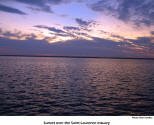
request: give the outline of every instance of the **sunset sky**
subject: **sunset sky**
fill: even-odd
[[[61,56],[90,56],[113,57],[133,57],[150,58],[154,58],[154,0],[0,0],[0,55],[38,55]]]

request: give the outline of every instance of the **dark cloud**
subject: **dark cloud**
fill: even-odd
[[[75,32],[74,34],[86,36],[93,39],[94,40],[87,40],[75,37],[76,36],[72,37],[75,39],[71,40],[67,40],[66,42],[62,42],[60,41],[52,44],[47,42],[48,40],[53,41],[59,36],[68,37],[66,36],[71,36],[70,31],[66,32],[62,30],[54,28],[55,27],[50,27],[39,25],[34,27],[49,29],[48,30],[52,31],[51,33],[55,34],[55,36],[53,37],[47,37],[43,39],[45,40],[36,40],[36,36],[33,34],[23,34],[20,32],[16,32],[14,33],[9,31],[5,32],[1,29],[0,28],[0,54],[17,54],[11,52],[18,52],[18,54],[33,55],[42,55],[44,54],[62,56],[92,56],[113,57],[153,57],[154,49],[154,37],[140,37],[136,39],[122,39],[121,36],[116,36],[118,35],[111,34],[112,36],[117,38],[121,38],[121,41],[117,42],[114,41],[101,38],[88,36],[86,33]],[[15,37],[19,39],[25,36],[26,40],[13,40],[10,38]],[[5,50],[4,49],[8,51],[2,52],[1,50]]]
[[[41,54],[39,55],[45,54],[63,56],[102,56],[106,57],[107,56],[113,56],[111,57],[117,56],[121,56],[125,54],[119,49],[117,49],[118,47],[114,46],[117,44],[112,44],[112,42],[108,43],[107,42],[107,40],[103,41],[103,39],[99,41],[100,40],[95,40],[94,42],[87,40],[79,39],[81,40],[70,40],[66,42],[59,42],[51,44],[49,43],[45,40],[37,40],[33,39],[21,40],[12,40],[4,38],[0,38],[0,48],[6,48],[12,50],[17,50],[22,56],[22,54],[29,55],[36,55]],[[0,54],[15,54],[13,53],[9,53],[5,52],[5,53],[0,52]],[[108,44],[111,44],[109,48],[108,46],[109,46]]]
[[[70,36],[78,38],[80,35],[80,37],[84,37],[91,38],[91,36],[86,33],[82,32],[85,31],[91,31],[85,26],[78,27],[68,26],[64,26],[63,29],[66,30],[66,31]],[[73,33],[73,34],[72,35],[72,33]]]
[[[0,4],[0,11],[11,13],[22,15],[26,15],[27,14],[23,12],[18,9],[11,7]]]
[[[50,7],[47,3],[49,1],[44,0],[46,1],[42,0],[15,0],[15,1],[27,4],[34,7],[31,7],[36,10],[43,11],[51,13],[53,13],[53,12]],[[38,8],[35,8],[36,7]]]
[[[19,38],[20,33],[16,32],[18,33],[12,33],[8,31],[4,32],[0,34],[3,35],[5,37],[14,37]]]
[[[49,6],[45,6],[41,7],[27,7],[33,11],[39,12],[42,11],[49,13],[54,13]]]
[[[0,36],[6,38],[12,38],[12,37],[16,39],[20,39],[24,37],[25,39],[34,38],[35,40],[36,36],[37,35],[31,34],[25,34],[19,31],[12,32],[10,31],[3,31],[0,27]]]
[[[64,31],[63,30],[52,27],[46,27],[48,30],[53,32],[60,33],[64,33]]]
[[[43,11],[51,13],[53,13],[53,11],[52,11],[50,6],[55,5],[62,4],[63,3],[67,3],[71,1],[69,0],[13,0],[21,3],[27,4],[31,6],[30,9],[32,9],[36,11]]]
[[[68,3],[72,1],[70,0],[0,0],[0,1],[4,2],[7,1],[14,1],[25,4],[29,5],[29,7],[27,8],[29,8],[34,11],[34,10],[37,11],[44,11],[49,13],[53,13],[52,9],[51,8],[52,5],[56,5],[64,3]]]
[[[135,24],[140,25],[142,23],[147,25],[151,25],[154,24],[154,1],[152,0],[99,0],[99,1],[93,4],[89,5],[90,8],[95,11],[103,12],[108,14],[113,15],[120,19],[125,21],[129,21],[130,20],[135,22]]]
[[[42,25],[37,25],[33,27],[48,29],[50,31],[57,33],[65,33],[63,30],[52,27],[50,27]]]
[[[68,3],[72,1],[73,0],[48,0],[49,3],[52,4],[56,5],[64,3]]]
[[[77,38],[79,34],[81,38],[81,36],[84,37],[91,38],[93,37],[87,34],[88,33],[79,32],[75,32],[75,33],[77,36]]]
[[[51,34],[53,34],[57,36],[70,37],[75,37],[71,32],[62,30],[54,27],[50,27],[42,25],[37,25],[33,27],[39,28],[43,28],[48,30],[52,32]],[[67,28],[68,28],[68,27],[67,26]]]
[[[12,54],[12,55],[17,53],[22,55],[23,54],[28,55],[26,54],[31,55],[39,53],[43,53],[42,49],[43,50],[44,49],[48,49],[48,43],[43,40],[44,41],[40,40],[29,39],[25,40],[13,40],[5,38],[0,38],[0,48],[2,49],[4,48],[8,50],[7,52],[0,52],[2,54]],[[15,51],[15,53],[9,53],[9,50]]]
[[[78,30],[79,32],[80,28],[71,26],[64,26],[64,29],[67,30]]]
[[[76,18],[75,21],[81,26],[87,26],[93,22],[91,21],[86,21],[79,18]]]
[[[122,40],[126,39],[125,38],[119,35],[111,34],[113,33],[107,33],[110,34],[111,37],[117,38]]]
[[[0,38],[0,54],[4,55],[5,54],[17,54],[15,53],[9,52],[12,50],[17,51],[17,53],[23,55],[23,54],[28,55],[43,55],[48,54],[46,55],[65,56],[93,56],[112,57],[138,57],[137,55],[137,51],[130,48],[133,47],[130,43],[122,42],[117,42],[110,40],[103,39],[101,38],[93,37],[93,41],[89,40],[79,39],[69,40],[65,42],[61,42],[53,43],[52,44],[47,42],[46,39],[42,40],[35,40],[34,38],[30,38],[26,40],[13,40],[5,38]],[[141,43],[137,42],[144,38],[140,38],[136,41],[133,41],[136,45]],[[147,57],[146,53],[145,55],[140,55],[140,57]],[[1,50],[5,49],[4,48],[8,51],[2,52]],[[148,52],[151,52],[152,54],[152,50]],[[147,38],[146,41],[148,40]]]
[[[148,19],[142,19],[140,20],[134,20],[134,23],[136,26],[140,26],[140,24],[146,24],[148,26],[152,25],[152,22]]]
[[[147,49],[154,50],[154,37],[140,37],[136,40],[129,40],[133,42],[133,44],[138,45],[140,47],[149,48]]]
[[[57,33],[54,35],[59,36],[66,37],[71,36],[65,33]]]
[[[44,6],[45,5],[45,1],[43,0],[15,0],[13,1],[18,1],[19,2],[29,4],[31,5],[42,6],[40,5]]]
[[[154,35],[154,31],[151,31],[151,34]]]

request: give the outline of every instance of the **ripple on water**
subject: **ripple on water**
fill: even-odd
[[[109,59],[105,59],[63,58],[50,58],[28,57],[0,57],[0,115],[108,115],[154,115],[154,60],[141,60]]]

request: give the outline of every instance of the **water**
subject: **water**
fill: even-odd
[[[36,57],[0,57],[0,115],[51,115],[49,116],[58,115],[95,115],[108,116],[115,115],[113,116],[122,115],[126,116],[131,115],[154,115],[154,60],[146,60],[124,59],[99,59],[77,58],[58,58]]]

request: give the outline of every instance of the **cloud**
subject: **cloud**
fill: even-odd
[[[11,13],[22,15],[26,15],[27,14],[23,12],[18,9],[11,7],[0,4],[0,11]]]
[[[37,25],[33,27],[48,29],[50,31],[57,33],[65,33],[63,30],[55,28],[56,27],[50,27],[42,25]]]
[[[87,26],[93,22],[91,21],[86,21],[79,18],[76,18],[75,21],[81,26]]]
[[[30,9],[41,11],[50,12],[48,13],[53,13],[53,12],[50,7],[47,3],[47,1],[41,0],[14,0],[21,3],[27,4],[31,6],[34,6]],[[36,9],[36,7],[37,7],[37,8]]]
[[[8,54],[12,55],[17,54],[21,55],[23,54],[28,55],[26,54],[31,55],[39,53],[43,53],[42,49],[49,49],[47,48],[48,43],[43,40],[44,41],[40,40],[29,39],[25,40],[15,40],[4,38],[0,38],[0,50],[4,48],[7,50],[10,50],[16,52],[14,53],[10,53],[9,51],[3,52],[4,51],[0,52],[3,56],[3,54]]]
[[[128,43],[124,41],[118,42],[117,42],[110,40],[94,37],[93,36],[93,40],[89,40],[79,39],[69,40],[65,42],[49,43],[48,43],[46,39],[42,40],[37,40],[33,38],[31,38],[24,40],[13,40],[5,38],[0,38],[0,53],[1,55],[8,54],[8,55],[12,54],[12,55],[17,53],[20,55],[46,55],[65,56],[89,56],[114,57],[154,57],[154,55],[152,56],[153,52],[153,47],[152,45],[150,49],[140,50],[139,50],[134,47],[139,46],[147,45],[146,41],[147,42],[148,42],[150,48],[151,43],[147,41],[153,39],[151,38],[139,38],[136,40],[130,40],[136,45],[131,45],[131,43]],[[13,51],[18,51],[15,53],[10,53],[11,49]],[[4,48],[8,51],[2,52],[1,50],[5,49]]]
[[[54,13],[49,6],[44,6],[42,7],[28,7],[29,9],[35,12],[40,12],[41,11],[49,13]]]
[[[64,3],[68,3],[72,0],[5,0],[6,1],[14,1],[25,4],[29,5],[28,9],[29,8],[32,10],[38,11],[42,11],[50,13],[54,13],[53,12],[51,8],[52,5],[58,5]],[[4,1],[4,0],[0,0],[0,1]]]
[[[111,37],[116,38],[123,40],[125,40],[125,38],[119,35],[116,35],[112,33],[108,33]]]
[[[32,34],[25,34],[20,31],[13,31],[15,32],[11,31],[13,32],[9,31],[3,31],[0,27],[0,37],[14,39],[23,39],[36,38],[36,35]]]
[[[47,1],[51,4],[58,5],[59,4],[72,2],[72,0],[49,0]]]
[[[74,39],[78,38],[78,39],[82,38],[91,39],[91,35],[90,35],[86,32],[90,31],[87,27],[87,25],[83,25],[83,23],[81,27],[79,26],[80,27],[68,26],[63,26],[62,29],[57,28],[53,27],[51,27],[43,25],[36,25],[33,27],[46,29],[48,30],[52,32],[52,33],[49,34],[54,34],[55,36],[59,36],[65,38],[63,37],[68,37]]]
[[[121,20],[126,21],[132,21],[137,25],[144,24],[148,26],[154,24],[154,14],[153,7],[154,9],[154,4],[153,0],[99,0],[98,2],[88,5],[92,10],[96,11],[101,12],[112,15],[116,17]]]
[[[133,44],[138,45],[140,47],[147,48],[153,50],[154,50],[154,37],[140,37],[136,40],[129,40],[133,42]]]
[[[43,54],[63,56],[118,56],[122,55],[119,50],[120,49],[115,49],[119,47],[113,47],[111,48],[106,46],[106,42],[101,41],[101,42],[96,40],[95,42],[92,42],[88,40],[82,40],[84,39],[76,40],[70,40],[66,42],[61,42],[50,44],[45,40],[38,40],[32,39],[22,40],[13,40],[4,38],[0,38],[0,48],[5,48],[9,50],[17,50],[22,56],[22,54],[29,55],[39,55],[37,54],[43,55]],[[4,53],[0,52],[2,54],[15,54],[17,53],[12,53],[6,52]],[[111,44],[109,43],[107,43],[107,44]],[[112,47],[112,44],[111,45]]]
[[[52,32],[53,33],[49,33],[54,35],[56,36],[65,37],[75,37],[72,33],[68,31],[64,31],[64,30],[53,27],[51,27],[43,25],[37,25],[33,27],[47,29],[48,30]]]
[[[154,35],[154,31],[151,31],[151,34]]]
[[[64,26],[63,28],[66,30],[78,30],[79,32],[80,28],[71,26]]]
[[[8,1],[8,2],[12,1],[21,3],[29,5],[29,7],[28,8],[32,10],[38,11],[42,11],[50,13],[54,13],[51,8],[52,5],[58,5],[64,3],[68,3],[72,1],[70,0],[7,0],[3,1],[5,0],[0,0],[1,1],[3,2]]]

